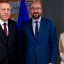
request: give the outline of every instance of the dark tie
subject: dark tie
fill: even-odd
[[[6,23],[2,24],[4,25],[4,33],[7,37],[7,30]]]
[[[35,36],[37,39],[38,35],[38,21],[35,21],[36,24],[35,29]]]

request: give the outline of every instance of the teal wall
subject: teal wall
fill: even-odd
[[[57,29],[58,35],[58,37],[60,33],[64,31],[64,0],[44,0],[44,16],[51,19],[55,22]]]

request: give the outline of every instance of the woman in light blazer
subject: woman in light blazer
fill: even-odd
[[[64,32],[60,34],[59,41],[59,52],[61,60],[60,64],[64,64]]]

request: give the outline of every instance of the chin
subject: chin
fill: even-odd
[[[9,19],[7,18],[4,19],[5,21]]]
[[[35,16],[32,18],[37,19],[41,16]]]
[[[6,20],[9,18],[7,17],[8,18],[3,18]]]
[[[39,15],[34,15],[32,17],[35,19],[37,19],[41,16]]]

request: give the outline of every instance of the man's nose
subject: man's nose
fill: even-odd
[[[36,9],[33,11],[37,12],[39,10]]]
[[[5,13],[8,13],[8,10],[6,8]]]

